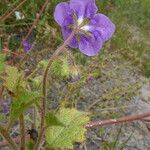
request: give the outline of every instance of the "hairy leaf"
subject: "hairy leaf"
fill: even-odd
[[[62,56],[60,57],[58,58],[60,59],[55,60],[52,65],[51,71],[52,75],[56,76],[57,78],[61,78],[65,79],[69,77],[69,72],[70,68],[69,70],[69,64],[67,58],[68,57],[64,57]]]
[[[89,120],[87,113],[81,112],[75,109],[61,109],[56,115],[56,117],[65,125],[63,126],[55,126],[49,127],[46,131],[46,139],[48,143],[51,148],[60,148],[64,149],[65,148],[72,149],[73,147],[73,143],[76,142],[82,142],[85,140],[85,136],[84,135],[86,131],[86,130],[84,127],[84,126]]]
[[[13,101],[11,106],[10,121],[12,122],[16,120],[23,112],[24,111],[32,104],[38,101],[40,97],[40,96],[37,92],[33,92],[25,90],[21,91],[17,97],[15,97]]]
[[[62,124],[59,119],[58,119],[54,113],[50,112],[48,113],[47,114],[45,118],[46,120],[47,126],[63,126],[63,122]]]
[[[26,84],[26,82],[24,80],[24,74],[23,72],[19,72],[17,68],[9,66],[7,66],[5,72],[6,72],[6,76],[4,78],[4,86],[10,91],[14,93],[16,93],[16,91],[22,89],[20,88],[25,88]]]
[[[46,68],[48,64],[48,60],[43,60],[39,62],[38,67],[40,67],[44,69],[46,69]]]

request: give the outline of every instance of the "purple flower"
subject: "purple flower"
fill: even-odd
[[[57,23],[61,26],[64,39],[66,40],[71,33],[74,28],[75,32],[76,30],[75,35],[72,39],[69,44],[70,47],[75,48],[79,48],[81,52],[89,56],[93,56],[97,55],[105,41],[109,40],[115,31],[115,26],[110,19],[106,16],[100,13],[96,14],[97,10],[97,7],[95,3],[95,0],[70,0],[69,4],[65,2],[60,3],[57,5],[54,13],[54,17]]]
[[[24,50],[25,52],[29,52],[31,50],[32,46],[32,44],[30,44],[25,40],[23,43]]]

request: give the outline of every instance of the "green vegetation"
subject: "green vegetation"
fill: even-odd
[[[150,62],[150,52],[149,48],[150,44],[149,40],[150,36],[149,29],[150,24],[150,20],[148,19],[150,15],[150,8],[149,10],[150,5],[150,1],[148,0],[135,0],[137,1],[129,0],[124,1],[120,0],[112,0],[106,1],[108,2],[102,0],[102,4],[100,0],[99,3],[100,7],[102,7],[102,12],[108,14],[116,24],[117,28],[115,36],[111,41],[111,48],[115,50],[117,49],[121,50],[121,52],[123,55],[127,60],[131,60],[136,66],[138,65],[146,76],[150,76],[150,70],[148,66],[149,66]]]
[[[150,78],[150,44],[149,40],[150,36],[149,30],[150,24],[150,0],[95,0],[99,8],[99,13],[107,14],[116,25],[116,32],[111,40],[106,43],[100,53],[97,57],[88,57],[80,53],[78,49],[71,50],[67,47],[63,55],[59,56],[57,60],[53,62],[52,67],[50,68],[47,88],[48,100],[47,106],[53,109],[53,98],[57,108],[55,112],[53,110],[45,115],[45,120],[47,127],[46,141],[53,148],[72,148],[74,142],[82,142],[85,138],[84,134],[86,130],[82,126],[90,120],[87,114],[81,111],[89,111],[93,109],[103,109],[107,107],[122,107],[123,103],[129,101],[138,91],[143,83],[143,79],[139,79],[135,81],[130,81],[134,75],[138,73]],[[25,112],[30,105],[36,109],[34,110],[38,117],[41,116],[37,109],[41,110],[40,103],[42,90],[42,85],[43,73],[47,66],[49,58],[54,51],[63,41],[61,30],[54,20],[53,15],[55,7],[62,0],[50,0],[45,10],[28,39],[29,43],[33,44],[33,49],[31,53],[26,54],[20,46],[23,37],[27,34],[33,23],[37,19],[37,14],[41,9],[44,2],[43,0],[26,0],[16,11],[20,12],[24,16],[23,19],[17,19],[15,12],[9,13],[22,1],[18,0],[13,0],[9,1],[3,0],[0,5],[0,15],[2,19],[0,23],[0,88],[4,85],[4,97],[11,97],[13,101],[11,104],[10,116],[8,124],[8,128]],[[122,113],[114,110],[110,111],[105,110],[101,112],[93,112],[90,117],[94,119],[99,117],[104,118],[111,118],[121,117]],[[100,91],[99,97],[93,96],[92,94],[88,96],[84,92],[86,86],[88,90],[87,94],[90,93],[90,82],[93,78],[101,87],[94,85],[101,90]],[[108,141],[104,141],[104,148],[110,150],[115,150],[117,146],[119,138],[121,134],[121,128],[113,142]],[[39,119],[32,121],[32,117],[28,115],[28,119],[32,122],[37,122],[34,124],[39,125]],[[130,138],[123,142],[120,146],[123,149]],[[27,56],[21,66],[18,62],[25,56]],[[76,78],[80,78],[80,80],[76,82],[69,82]],[[4,120],[4,116],[0,114],[0,120]],[[31,150],[35,145],[31,141]],[[105,133],[105,131],[102,127],[101,134]],[[5,116],[5,120],[7,120],[9,116]],[[95,86],[91,89],[97,94],[94,90]],[[79,107],[80,111],[74,109]],[[1,53],[2,49],[6,54]],[[13,58],[17,59],[12,63]],[[90,102],[86,101],[88,97]]]
[[[150,22],[149,18],[150,14],[150,0],[135,0],[137,1],[129,0],[124,1],[120,0],[98,0],[96,1],[99,8],[99,12],[106,14],[110,17],[117,26],[116,33],[112,39],[109,49],[113,50],[117,50],[119,49],[122,54],[127,60],[131,60],[136,66],[138,65],[146,76],[150,76],[150,71],[149,67],[150,61],[149,38],[150,36],[148,31],[149,31]],[[43,1],[34,2],[35,0],[27,1],[21,6],[16,10],[20,12],[26,17],[24,19],[16,20],[15,13],[12,13],[5,21],[0,23],[1,30],[4,31],[2,35],[1,40],[2,45],[4,45],[3,41],[4,41],[8,34],[11,35],[10,42],[10,49],[19,46],[18,42],[18,38],[15,38],[14,33],[23,32],[27,32],[30,26],[36,17],[36,13],[40,11]],[[53,18],[53,14],[55,7],[61,0],[51,0],[45,12],[39,22],[35,32],[36,36],[36,42],[43,40],[46,45],[50,45],[52,49],[62,41],[60,33],[62,32],[57,33],[56,31],[60,31],[59,27],[55,22]],[[4,0],[0,6],[0,15],[3,15],[6,11],[11,9],[15,5],[21,1],[12,0],[8,5]]]

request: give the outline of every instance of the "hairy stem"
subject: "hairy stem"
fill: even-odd
[[[26,137],[24,136],[26,136],[25,129],[24,119],[24,115],[22,113],[19,118],[20,123],[20,127],[21,141],[21,150],[25,150],[25,141]]]
[[[9,144],[13,149],[14,150],[18,150],[18,148],[16,144],[11,137],[7,131],[1,126],[0,127],[0,134],[6,139]]]
[[[91,128],[99,126],[109,125],[114,124],[128,122],[137,120],[141,120],[141,119],[146,117],[150,117],[150,112],[145,112],[147,113],[143,113],[138,115],[133,115],[120,118],[115,119],[111,119],[105,120],[94,121],[85,125],[85,128]]]
[[[52,64],[65,49],[65,48],[68,44],[70,40],[71,40],[75,33],[75,31],[73,31],[63,44],[63,45],[60,46],[53,54],[49,60],[48,64],[43,76],[43,89],[42,93],[43,91],[42,106],[41,119],[41,123],[40,127],[39,136],[35,146],[35,150],[38,150],[38,148],[40,144],[44,133],[43,130],[44,132],[43,128],[45,128],[45,118],[44,118],[46,113],[46,109],[47,93],[47,83],[48,73],[50,68]]]
[[[136,115],[128,116],[116,119],[111,119],[98,121],[94,121],[85,125],[85,128],[91,128],[100,126],[104,126],[109,124],[110,125],[116,123],[121,123],[135,121],[137,120],[142,121],[149,121],[149,119],[145,119],[146,117],[150,117],[150,112],[147,112],[142,114]],[[7,146],[9,144],[8,141],[3,141],[5,142],[0,142],[0,148]],[[12,140],[19,144],[20,142],[20,137],[16,137],[18,138],[15,138]],[[43,136],[44,132],[44,130],[47,128],[43,128],[42,134],[38,136]],[[31,138],[28,136],[26,136],[26,140],[28,140]],[[1,129],[0,131],[1,133]]]

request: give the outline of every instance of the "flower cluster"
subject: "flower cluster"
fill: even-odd
[[[97,10],[98,10],[94,0],[70,0],[70,2],[69,3],[65,2],[60,3],[57,5],[54,13],[54,17],[57,23],[61,26],[64,39],[66,40],[73,30],[75,31],[75,34],[71,41],[70,40],[69,46],[73,48],[79,48],[81,52],[89,56],[93,56],[97,55],[105,41],[109,40],[115,31],[115,26],[110,19],[106,16],[100,13],[96,14]]]

